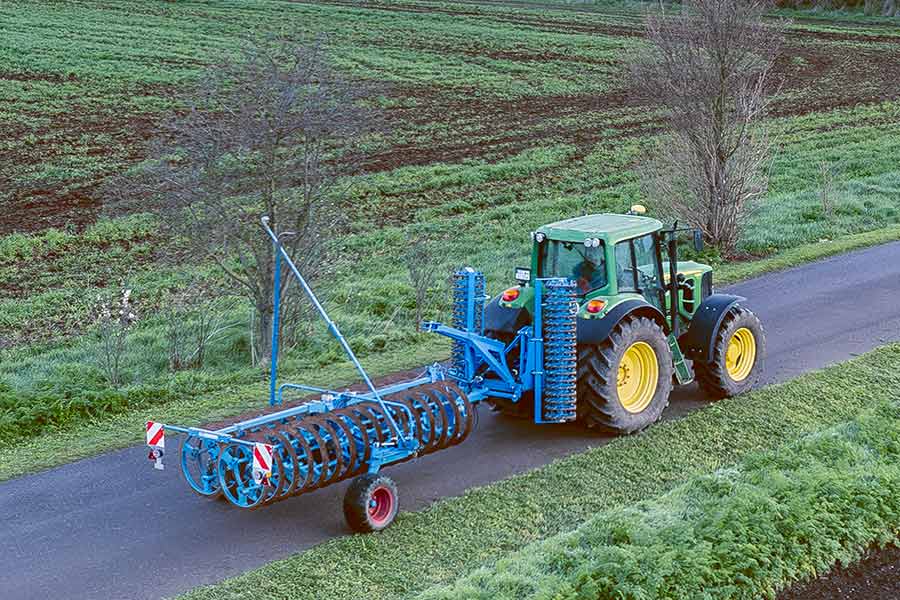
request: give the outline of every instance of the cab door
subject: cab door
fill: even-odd
[[[620,242],[615,247],[617,286],[619,292],[633,292],[641,294],[648,302],[665,314],[665,309],[663,301],[660,256],[657,245],[657,238],[653,233]]]

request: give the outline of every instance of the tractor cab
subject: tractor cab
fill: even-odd
[[[635,206],[629,214],[601,214],[581,216],[560,221],[540,227],[532,234],[533,246],[530,269],[516,268],[517,286],[506,290],[497,300],[497,307],[532,312],[532,289],[535,279],[566,278],[574,281],[580,306],[579,317],[586,319],[602,319],[624,301],[641,301],[665,316],[666,329],[684,328],[704,298],[712,294],[712,267],[691,261],[677,261],[675,242],[675,233],[686,230],[665,229],[659,220],[641,215],[643,207]],[[670,284],[674,265],[675,285]],[[676,310],[672,311],[673,296]]]
[[[646,293],[648,302],[658,303],[661,284],[657,232],[662,229],[662,223],[655,219],[633,215],[600,214],[578,217],[550,224],[540,228],[533,235],[534,244],[532,265],[538,277],[566,277],[575,280],[580,296],[614,295],[624,292]]]

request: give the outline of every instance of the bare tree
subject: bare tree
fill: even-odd
[[[770,6],[768,0],[685,0],[680,8],[660,5],[657,13],[647,16],[648,49],[631,64],[631,82],[640,99],[661,110],[671,135],[660,143],[641,170],[646,191],[660,207],[703,231],[706,241],[716,246],[726,255],[734,252],[743,219],[755,201],[767,191],[766,166],[770,145],[761,121],[769,108],[773,64],[780,48],[781,28],[762,19]]]
[[[146,193],[140,202],[152,202],[170,230],[201,256],[213,260],[255,308],[254,354],[262,360],[270,354],[273,295],[283,294],[288,278],[283,279],[282,288],[274,291],[274,260],[270,241],[260,229],[260,216],[268,215],[275,230],[293,232],[283,243],[306,277],[314,280],[326,270],[325,246],[341,219],[341,202],[354,169],[348,146],[368,130],[370,119],[362,104],[364,86],[341,78],[329,67],[323,39],[299,43],[290,37],[276,36],[254,40],[245,46],[238,60],[225,59],[207,72],[186,100],[187,110],[167,123],[138,179],[138,184]],[[117,187],[118,191],[135,184],[132,178]]]
[[[94,309],[95,315],[96,331],[99,343],[97,351],[97,360],[109,384],[117,388],[122,385],[124,360],[128,350],[128,342],[130,334],[137,321],[134,305],[131,299],[132,289],[123,289],[115,300],[98,296]]]
[[[417,328],[421,327],[428,300],[428,293],[440,279],[440,270],[438,265],[440,256],[440,251],[436,244],[424,235],[418,235],[411,240],[403,257],[408,273],[410,283],[414,291],[416,304],[415,319]]]
[[[210,346],[227,335],[238,323],[231,317],[235,306],[232,298],[221,298],[211,287],[203,282],[195,281],[172,297],[163,313],[165,321],[165,337],[168,348],[170,371],[203,368]]]

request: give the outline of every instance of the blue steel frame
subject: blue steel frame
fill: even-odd
[[[465,378],[457,378],[459,383],[469,396],[470,401],[477,402],[490,397],[505,398],[517,403],[525,392],[534,391],[534,422],[539,423],[556,423],[557,421],[545,420],[542,415],[544,372],[542,299],[544,283],[551,278],[540,278],[535,280],[534,310],[532,324],[519,330],[513,340],[507,345],[500,341],[486,337],[475,331],[475,323],[473,303],[474,294],[473,290],[475,271],[469,274],[469,290],[466,329],[450,327],[437,322],[427,322],[423,324],[423,330],[443,335],[466,345],[465,359],[466,363]],[[505,357],[518,346],[520,348],[518,374],[511,373]],[[497,377],[489,379],[475,375],[483,365]]]
[[[163,424],[166,431],[185,434],[187,438],[182,446],[181,466],[188,484],[203,495],[212,495],[219,491],[210,473],[201,473],[198,481],[188,468],[205,452],[213,458],[232,444],[252,448],[255,442],[242,438],[249,433],[259,432],[309,416],[328,412],[363,402],[377,402],[382,409],[393,437],[385,442],[373,444],[367,467],[368,473],[377,473],[383,466],[409,458],[419,450],[420,444],[413,425],[416,420],[405,405],[384,399],[390,395],[423,385],[433,384],[447,379],[447,371],[438,364],[430,366],[420,378],[377,389],[336,325],[330,318],[285,249],[280,238],[269,226],[267,217],[263,217],[262,226],[272,241],[275,256],[272,349],[269,395],[269,405],[282,405],[285,390],[298,390],[320,394],[320,399],[236,423],[218,430]],[[507,398],[517,403],[525,392],[534,391],[535,423],[546,423],[542,416],[544,341],[542,337],[542,296],[546,279],[535,279],[535,303],[533,323],[521,329],[509,345],[482,335],[476,318],[475,271],[469,269],[466,295],[465,330],[432,322],[424,323],[423,328],[449,337],[464,344],[465,367],[463,376],[454,376],[473,404],[490,397]],[[280,320],[280,293],[283,275],[283,263],[286,264],[366,384],[367,392],[337,391],[299,383],[278,383],[278,332]],[[520,350],[518,370],[508,368],[506,356],[518,346]],[[406,414],[407,431],[402,430],[388,407]],[[228,498],[234,503],[247,502],[249,507],[255,500],[251,497]],[[487,378],[477,373],[483,365],[496,377]],[[256,484],[245,482],[249,491]]]
[[[368,466],[369,473],[377,473],[382,466],[405,459],[417,452],[419,443],[412,428],[413,419],[408,408],[402,404],[385,400],[386,396],[422,385],[432,384],[446,379],[445,371],[439,364],[432,365],[418,378],[377,389],[336,325],[331,319],[285,249],[280,238],[269,226],[269,217],[262,217],[262,226],[272,241],[275,255],[272,348],[269,394],[269,404],[273,406],[282,404],[285,390],[299,390],[321,394],[319,399],[290,408],[242,421],[218,430],[163,424],[164,429],[170,432],[186,434],[188,437],[182,448],[182,469],[186,479],[199,493],[206,493],[193,479],[188,468],[189,443],[194,439],[218,445],[235,444],[252,448],[254,442],[242,439],[243,434],[308,416],[327,412],[364,402],[377,402],[382,408],[394,438],[374,446]],[[358,372],[368,388],[367,392],[338,391],[299,383],[283,383],[279,386],[277,381],[280,310],[280,293],[282,278],[282,261],[286,264]],[[407,414],[408,432],[399,427],[388,406]]]

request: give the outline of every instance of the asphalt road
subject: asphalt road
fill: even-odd
[[[341,513],[341,498],[347,482],[249,513],[195,496],[181,479],[180,470],[171,458],[165,472],[153,471],[142,446],[75,462],[57,469],[0,484],[0,554],[6,567],[0,570],[0,597],[4,599],[160,598],[232,576],[348,532]],[[726,291],[744,295],[765,326],[769,343],[764,383],[779,382],[900,338],[900,243],[891,243],[730,286]],[[541,426],[497,416],[482,408],[479,429],[462,445],[388,470],[400,487],[403,510],[417,510],[442,497],[456,495],[467,489],[536,467],[558,458],[609,441],[574,426]],[[666,418],[676,417],[707,403],[692,385],[674,393]]]

